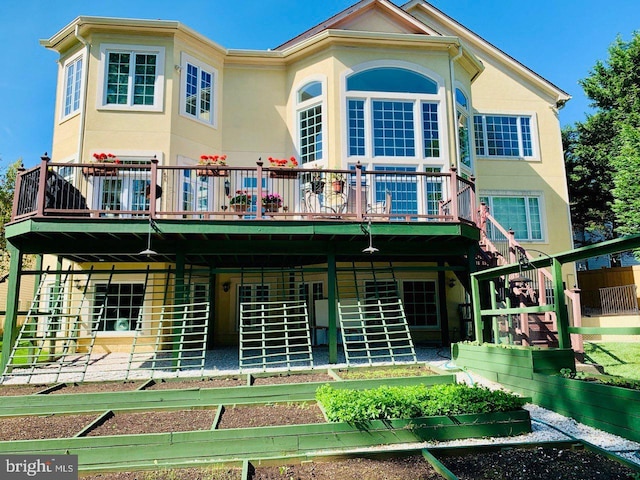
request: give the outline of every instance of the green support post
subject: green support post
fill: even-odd
[[[186,302],[186,288],[184,279],[185,269],[185,253],[179,250],[176,254],[175,287],[175,304],[179,304],[184,305]],[[174,361],[174,366],[177,366],[178,358],[180,354],[180,349],[181,329],[174,324],[173,333],[173,342],[172,349]],[[174,320],[182,319],[182,312],[174,312]]]
[[[562,279],[562,264],[558,259],[554,258],[553,259],[551,267],[552,272],[556,315],[558,336],[558,345],[560,349],[571,348],[571,345],[569,331],[569,317],[565,301],[564,287]]]
[[[328,279],[327,283],[328,287],[328,332],[329,354],[329,363],[337,363],[337,341],[336,296],[337,287],[336,282],[336,263],[335,254],[332,250],[327,256],[328,272]]]
[[[7,241],[7,249],[10,255],[10,260],[7,295],[5,320],[4,325],[2,353],[0,363],[0,375],[8,364],[13,345],[17,337],[17,321],[19,298],[22,260],[23,256],[21,251]]]
[[[480,344],[484,343],[483,320],[482,321],[481,308],[479,286],[479,281],[473,274],[471,277],[471,294],[472,308],[476,340]]]

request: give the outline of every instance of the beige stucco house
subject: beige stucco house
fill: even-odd
[[[258,317],[295,317],[313,344],[329,343],[330,357],[335,361],[340,342],[349,343],[347,322],[373,308],[396,312],[415,342],[446,344],[467,336],[468,274],[486,261],[484,234],[500,244],[500,223],[522,247],[550,253],[571,249],[571,232],[558,111],[570,97],[565,92],[423,0],[413,0],[401,7],[387,0],[362,0],[283,44],[264,50],[235,50],[178,22],[80,16],[40,44],[59,55],[53,149],[49,160],[22,177],[22,190],[31,184],[32,200],[17,204],[7,238],[16,252],[44,254],[52,273],[44,278],[40,302],[67,312],[81,325],[72,328],[61,321],[57,328],[79,344],[110,349],[129,348],[137,334],[171,339],[173,347],[185,339],[156,312],[168,305],[205,305],[197,330],[207,350],[230,345],[251,350],[243,326],[254,326]],[[481,202],[489,207],[491,219],[478,215]],[[199,318],[189,306],[187,318]]]

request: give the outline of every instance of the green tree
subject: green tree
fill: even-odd
[[[640,129],[632,125],[623,124],[619,137],[620,148],[618,154],[612,161],[615,168],[614,181],[614,199],[613,209],[619,225],[617,229],[619,234],[626,235],[640,233],[640,181],[638,177],[640,170]]]
[[[0,267],[0,274],[5,274],[8,270],[8,254],[6,249],[5,226],[11,219],[15,185],[18,170],[22,165],[22,160],[19,159],[8,166],[0,175],[0,252],[1,256]]]
[[[630,175],[628,167],[637,157],[640,144],[634,141],[633,130],[640,128],[640,32],[635,32],[628,43],[618,37],[609,48],[609,56],[606,62],[598,61],[587,78],[580,81],[586,95],[592,101],[591,106],[596,109],[595,113],[564,132],[565,155],[573,220],[575,227],[605,232],[610,224],[618,234],[640,233],[640,209],[634,212],[631,194],[640,182],[637,175]]]

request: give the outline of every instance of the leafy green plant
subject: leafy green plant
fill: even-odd
[[[394,387],[382,386],[375,389],[365,390],[336,389],[327,384],[319,387],[316,393],[316,399],[321,405],[330,421],[359,424],[378,419],[413,418],[427,416],[436,416],[513,411],[522,408],[526,400],[505,391],[494,391],[478,386],[470,387],[464,384],[438,385],[428,387],[424,385]]]

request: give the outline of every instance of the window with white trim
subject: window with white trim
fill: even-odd
[[[183,54],[182,71],[181,100],[181,112],[183,115],[210,125],[215,125],[216,92],[218,79],[218,73],[216,69],[195,59],[187,54]]]
[[[323,84],[319,81],[313,81],[306,84],[297,91],[297,110],[300,163],[304,164],[323,159]]]
[[[347,104],[347,152],[350,157],[395,157],[419,159],[428,158],[436,158],[440,156],[440,146],[438,85],[434,80],[420,73],[406,68],[392,67],[378,67],[354,73],[346,78]]]
[[[534,150],[532,130],[532,116],[485,114],[474,116],[474,123],[476,147],[476,155],[487,157],[507,157],[530,158],[534,156]]]
[[[521,241],[542,241],[544,238],[542,220],[542,201],[540,196],[536,195],[503,195],[481,196],[480,201],[485,203],[489,208],[491,214],[501,226],[507,230],[513,230],[515,233],[515,239]],[[494,232],[489,228],[487,233],[490,239],[495,239]]]
[[[165,49],[161,47],[138,46],[103,44],[101,48],[101,66],[104,76],[101,95],[101,107],[117,109],[161,110],[163,102],[164,82],[164,61]]]
[[[64,92],[63,101],[62,118],[65,118],[79,111],[80,110],[82,90],[83,62],[84,58],[80,55],[66,63],[64,67]]]

